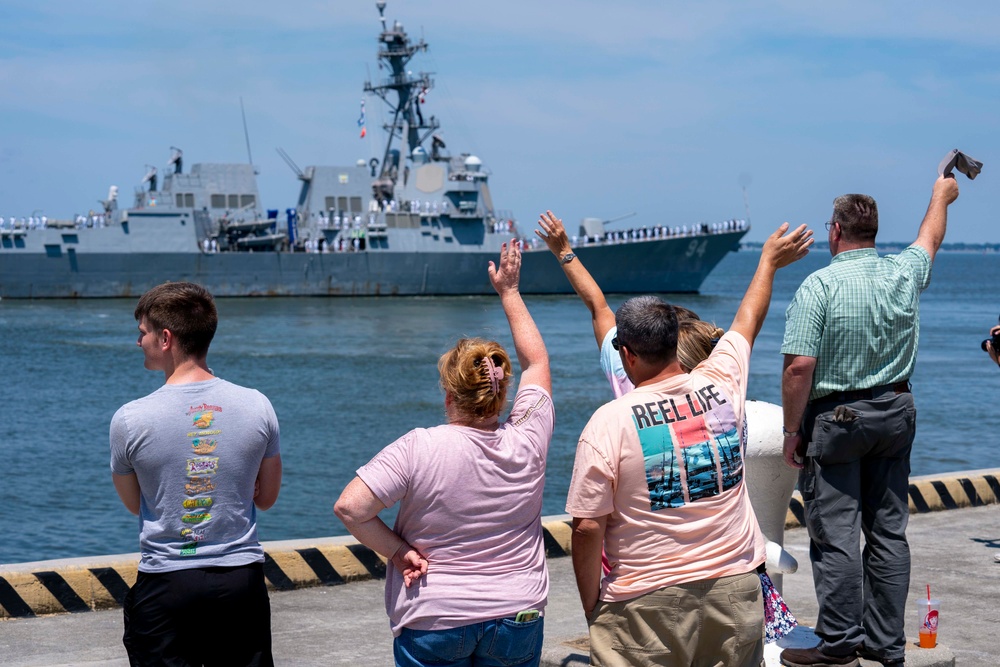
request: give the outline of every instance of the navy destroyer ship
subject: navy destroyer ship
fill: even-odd
[[[383,126],[387,137],[382,157],[345,166],[311,166],[301,169],[280,150],[302,185],[295,207],[268,210],[262,207],[253,164],[194,164],[185,172],[183,153],[175,148],[162,179],[150,167],[130,207],[119,206],[117,188],[112,186],[101,212],[62,221],[45,219],[9,220],[0,226],[0,298],[83,298],[135,296],[164,281],[194,280],[218,296],[316,295],[492,295],[486,269],[488,260],[495,260],[502,242],[517,236],[525,240],[520,288],[526,294],[572,293],[556,259],[528,228],[519,227],[513,215],[494,206],[488,171],[476,155],[449,152],[436,117],[425,113],[422,95],[434,85],[431,75],[408,70],[412,58],[429,47],[423,39],[413,41],[399,22],[387,25],[384,1],[377,2],[382,24],[377,57],[385,78],[364,83],[364,92],[387,106],[391,121]],[[637,229],[607,230],[602,220],[585,219],[573,236],[574,250],[607,293],[697,292],[706,276],[750,229],[744,219],[671,226],[661,219]]]

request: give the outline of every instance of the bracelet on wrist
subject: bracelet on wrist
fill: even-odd
[[[800,435],[799,430],[791,431],[786,429],[782,425],[782,432],[783,436],[787,438],[790,437],[794,437]]]

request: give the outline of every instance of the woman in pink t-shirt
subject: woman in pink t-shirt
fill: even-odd
[[[359,541],[389,559],[385,595],[397,665],[539,665],[548,587],[541,522],[545,461],[554,423],[548,355],[543,340],[518,291],[521,249],[517,240],[502,246],[499,269],[490,261],[489,276],[507,316],[522,376],[509,418],[500,422],[512,376],[510,357],[499,343],[478,339],[462,339],[438,361],[448,424],[426,429],[416,428],[382,450],[356,474],[336,503],[335,512]],[[400,508],[392,530],[378,517],[379,511],[398,503]]]

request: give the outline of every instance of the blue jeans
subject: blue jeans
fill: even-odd
[[[511,618],[503,618],[450,629],[426,631],[404,628],[394,642],[393,648],[396,667],[510,667],[514,666],[535,667],[539,666],[543,639],[543,617],[519,624]]]

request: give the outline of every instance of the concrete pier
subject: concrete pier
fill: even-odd
[[[992,470],[913,479],[911,490],[911,523],[908,531],[913,558],[907,632],[916,638],[916,601],[930,583],[935,598],[942,599],[939,649],[929,650],[907,646],[908,667],[942,667],[950,665],[993,667],[1000,663],[1000,645],[996,630],[1000,616],[1000,565],[993,560],[1000,551],[1000,507],[992,506],[1000,496],[997,472]],[[383,606],[383,581],[376,579],[378,566],[367,551],[343,537],[322,541],[267,543],[269,557],[292,586],[310,586],[282,591],[273,570],[268,576],[275,589],[271,596],[274,651],[278,665],[392,665],[391,639]],[[61,665],[128,665],[121,643],[122,611],[108,608],[122,588],[110,571],[127,587],[129,575],[120,564],[135,563],[131,555],[0,566],[0,602],[8,619],[0,622],[0,664],[38,667]],[[545,628],[544,665],[587,665],[586,623],[579,605],[570,559],[559,556],[568,552],[569,529],[562,516],[546,520],[551,588]],[[799,562],[799,571],[784,577],[783,595],[803,627],[815,622],[816,606],[808,554],[808,536],[803,528],[793,528],[785,532],[784,546]],[[10,607],[12,590],[25,606],[77,599],[69,613],[22,618]],[[101,602],[84,598],[102,588],[109,591]],[[768,665],[776,665],[777,647],[768,647]],[[800,639],[809,646],[813,640],[801,629]],[[789,523],[796,524],[794,510]]]

